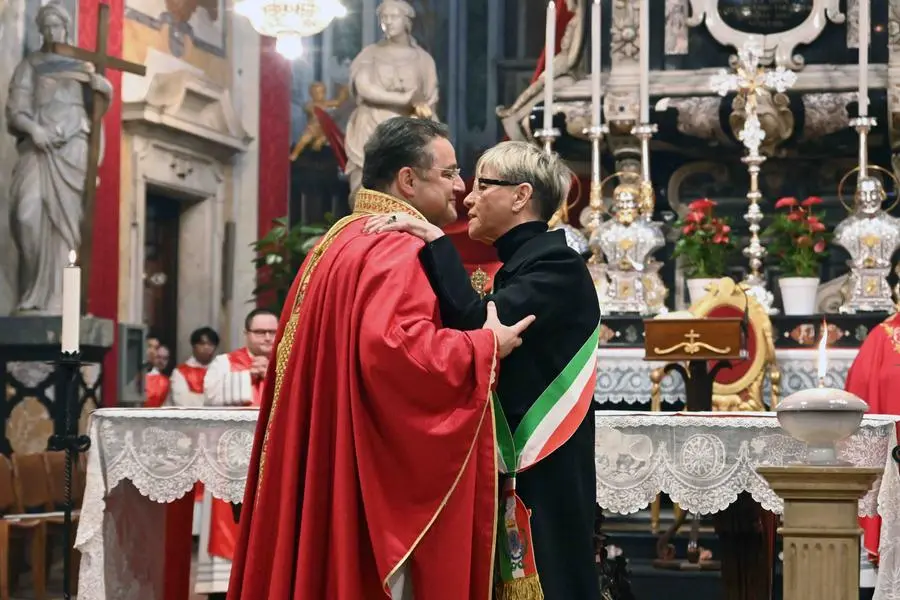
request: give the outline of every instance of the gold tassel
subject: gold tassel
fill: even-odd
[[[512,581],[499,583],[496,587],[496,600],[544,600],[544,596],[538,575],[536,574],[521,578],[517,578]]]

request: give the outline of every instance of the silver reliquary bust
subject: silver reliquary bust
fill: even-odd
[[[651,221],[653,198],[652,186],[644,182],[639,183],[624,181],[615,188],[613,202],[613,218],[602,223],[593,234],[590,243],[592,249],[598,247],[605,258],[605,264],[600,265],[601,275],[606,277],[608,284],[600,298],[601,309],[604,314],[623,313],[656,314],[665,310],[666,289],[659,274],[662,264],[652,258],[652,253],[666,244],[661,223]]]
[[[851,257],[848,263],[850,271],[846,296],[839,311],[846,313],[883,311],[894,312],[895,306],[887,280],[891,266],[891,257],[900,245],[900,219],[891,216],[881,208],[886,196],[881,180],[871,176],[860,176],[850,215],[834,229],[834,242],[848,251]]]

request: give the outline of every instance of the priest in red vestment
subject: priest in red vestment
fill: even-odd
[[[157,408],[163,406],[169,397],[170,391],[170,380],[169,376],[165,374],[165,370],[168,366],[170,358],[170,354],[169,350],[166,346],[160,345],[154,352],[150,370],[145,377],[146,398],[144,407],[151,408]]]
[[[900,397],[895,390],[900,379],[900,313],[894,315],[869,332],[848,372],[846,390],[862,398],[869,406],[869,414],[900,414]],[[864,532],[864,546],[872,560],[876,562],[878,558],[881,517],[875,516],[860,519]]]
[[[205,405],[230,407],[241,406],[260,406],[264,385],[264,379],[271,355],[278,325],[277,317],[270,310],[259,308],[251,311],[245,318],[245,346],[215,358],[207,370],[204,380]],[[233,561],[238,535],[238,528],[231,505],[214,497],[212,503],[208,551],[211,556]]]
[[[364,235],[361,229],[369,215],[400,212],[441,225],[455,219],[454,190],[463,185],[445,127],[433,121],[398,117],[381,123],[366,146],[362,188],[356,197],[354,213],[335,224],[303,264],[286,302],[276,343],[275,364],[268,371],[241,517],[241,537],[231,574],[230,600],[375,600],[379,598],[443,600],[490,599],[491,593],[498,496],[493,414],[489,398],[498,373],[498,360],[521,343],[520,334],[534,318],[504,328],[492,308],[484,328],[466,332],[441,327],[437,300],[417,256],[424,243],[408,234]]]

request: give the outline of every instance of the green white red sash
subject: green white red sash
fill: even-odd
[[[496,422],[498,469],[509,476],[504,486],[502,511],[498,534],[500,543],[499,566],[501,581],[497,589],[497,600],[538,600],[543,598],[537,574],[530,527],[530,512],[515,493],[515,477],[555,451],[570,438],[581,424],[591,405],[596,381],[597,352],[600,324],[560,373],[541,394],[525,415],[513,434],[510,428],[497,395],[492,397]]]

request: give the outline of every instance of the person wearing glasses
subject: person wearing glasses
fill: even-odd
[[[278,318],[271,310],[258,308],[251,311],[245,318],[245,346],[228,353],[216,357],[208,367],[204,380],[205,404],[209,406],[241,406],[252,405],[259,406],[264,379],[272,352],[278,325]]]
[[[592,600],[600,598],[594,555],[595,484],[593,396],[600,315],[597,294],[583,258],[566,244],[564,231],[548,231],[547,223],[569,193],[573,173],[556,154],[548,155],[535,145],[510,140],[494,147],[479,157],[473,189],[463,202],[468,211],[468,232],[471,239],[495,245],[502,265],[494,277],[493,290],[482,298],[473,288],[458,253],[441,228],[397,214],[370,218],[365,228],[369,232],[405,231],[427,242],[419,255],[439,300],[441,318],[445,326],[468,330],[481,327],[489,301],[495,304],[501,322],[513,322],[531,313],[537,318],[522,338],[522,346],[502,361],[495,401],[500,467],[504,489],[501,507],[505,522],[498,545],[500,585],[516,591],[503,597],[533,598],[539,586],[547,600]],[[520,561],[509,560],[524,548],[525,552]]]
[[[396,117],[379,124],[366,144],[361,189],[357,194],[353,214],[335,224],[305,260],[285,303],[275,354],[276,363],[267,376],[241,514],[241,534],[229,584],[230,600],[355,600],[385,598],[397,600],[460,600],[491,597],[498,494],[490,392],[496,382],[498,361],[514,351],[533,318],[527,315],[507,328],[488,307],[481,325],[467,332],[445,328],[440,320],[438,302],[417,255],[424,242],[407,234],[366,235],[361,231],[368,216],[399,213],[441,226],[456,219],[455,194],[464,188],[446,127],[429,119]]]

